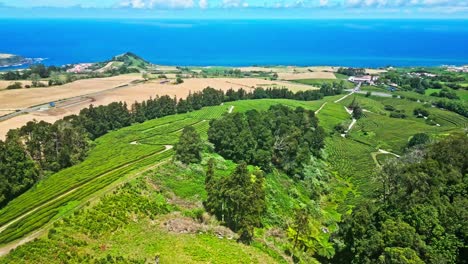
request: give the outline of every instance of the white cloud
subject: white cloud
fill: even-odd
[[[208,6],[208,1],[206,0],[199,0],[199,7],[203,9],[207,8]]]
[[[405,6],[412,7],[423,7],[446,6],[468,6],[468,0],[345,0],[344,5],[351,7],[401,7]]]
[[[121,8],[122,7],[126,7],[139,9],[148,8],[146,9],[159,8],[191,8],[195,6],[194,1],[195,0],[125,0],[120,3]],[[204,0],[200,1],[201,2]]]
[[[246,1],[240,0],[223,0],[222,3],[222,7],[227,8],[236,8],[245,7],[243,8],[249,7],[249,5]]]

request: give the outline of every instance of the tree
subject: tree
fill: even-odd
[[[199,163],[202,159],[201,152],[203,149],[203,143],[199,135],[195,129],[191,126],[186,126],[183,130],[178,142],[175,147],[176,154],[175,155],[175,159],[185,164],[195,163]]]
[[[34,73],[33,74],[32,73],[30,77],[31,81],[32,87],[38,87],[39,85],[40,80],[40,76],[38,74]]]
[[[20,82],[14,82],[15,83],[8,85],[10,86],[8,86],[5,88],[9,90],[14,89],[21,89],[22,87],[22,83]]]
[[[408,141],[407,147],[410,148],[414,146],[421,145],[428,143],[430,140],[430,136],[425,133],[418,133],[414,135],[409,142]]]
[[[177,77],[176,80],[176,84],[182,84],[184,82],[182,78],[181,77]]]
[[[150,80],[149,79],[149,74],[146,72],[145,71],[142,75],[142,78],[146,81]]]
[[[222,221],[232,230],[240,235],[239,241],[246,243],[250,243],[254,234],[254,227],[261,227],[261,215],[265,212],[266,208],[264,184],[264,176],[262,171],[256,170],[252,173],[249,171],[245,162],[241,162],[230,176],[214,181],[212,177],[212,172],[207,171],[207,183],[213,182],[207,188],[207,192],[208,196],[205,205],[207,211],[215,215],[218,219]]]
[[[308,236],[311,230],[310,227],[309,218],[309,214],[306,208],[296,208],[294,214],[294,219],[292,225],[290,225],[289,229],[289,233],[291,238],[293,242],[293,246],[291,252],[291,257],[294,257],[294,253],[296,249],[297,246],[302,247],[304,247],[304,239],[300,239],[304,236]]]
[[[358,119],[359,119],[363,116],[363,112],[362,108],[358,105],[354,107],[352,115],[353,115],[353,118]]]

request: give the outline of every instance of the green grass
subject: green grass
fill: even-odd
[[[335,73],[333,74],[335,75],[337,79],[346,80],[348,80],[349,76],[343,74]]]
[[[332,132],[335,126],[342,123],[350,120],[351,116],[346,112],[345,108],[341,104],[330,102],[328,102],[325,106],[317,115],[319,119],[320,123],[320,125],[324,128],[326,132]]]
[[[344,81],[346,89],[350,89],[354,87],[354,84],[350,82],[342,80],[338,78],[339,79],[307,79],[295,80],[291,81],[294,82],[302,84],[311,85],[316,87],[320,87],[322,84],[327,83],[331,84],[336,83],[343,81]]]
[[[459,129],[452,127],[439,127],[427,125],[422,121],[417,121],[409,119],[397,119],[371,113],[366,113],[366,117],[359,120],[351,131],[350,138],[364,143],[373,146],[373,147],[395,152],[399,154],[403,153],[403,151],[410,137],[417,133],[440,134],[445,134]]]
[[[377,162],[381,165],[386,164],[384,163],[388,161],[389,160],[397,158],[393,155],[389,154],[383,154],[381,153],[376,155]]]

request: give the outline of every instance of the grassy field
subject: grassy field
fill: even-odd
[[[454,90],[457,95],[460,99],[461,100],[468,101],[468,91],[466,90],[461,89],[457,90]],[[431,95],[432,93],[439,92],[442,90],[440,89],[428,89],[425,91],[425,95]],[[468,85],[467,86],[464,87],[467,87]],[[435,96],[434,98],[436,98]]]
[[[305,79],[293,80],[292,82],[309,85],[317,87],[320,87],[323,83],[327,83],[331,84],[342,81],[343,80],[337,79]],[[354,84],[350,82],[346,81],[344,81],[347,89],[350,89],[354,87]]]
[[[338,124],[346,123],[351,121],[351,116],[346,112],[345,108],[341,104],[330,102],[328,102],[321,111],[317,115],[320,121],[320,125],[324,128],[326,132],[332,132],[335,126]]]

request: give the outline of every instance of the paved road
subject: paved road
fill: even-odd
[[[393,96],[393,95],[388,93],[380,92],[371,91],[371,95],[374,96],[382,97],[386,97],[388,98]],[[355,91],[354,89],[352,90],[350,89],[345,91],[349,91],[353,93],[363,94],[367,94],[368,91],[359,91],[361,90]]]

